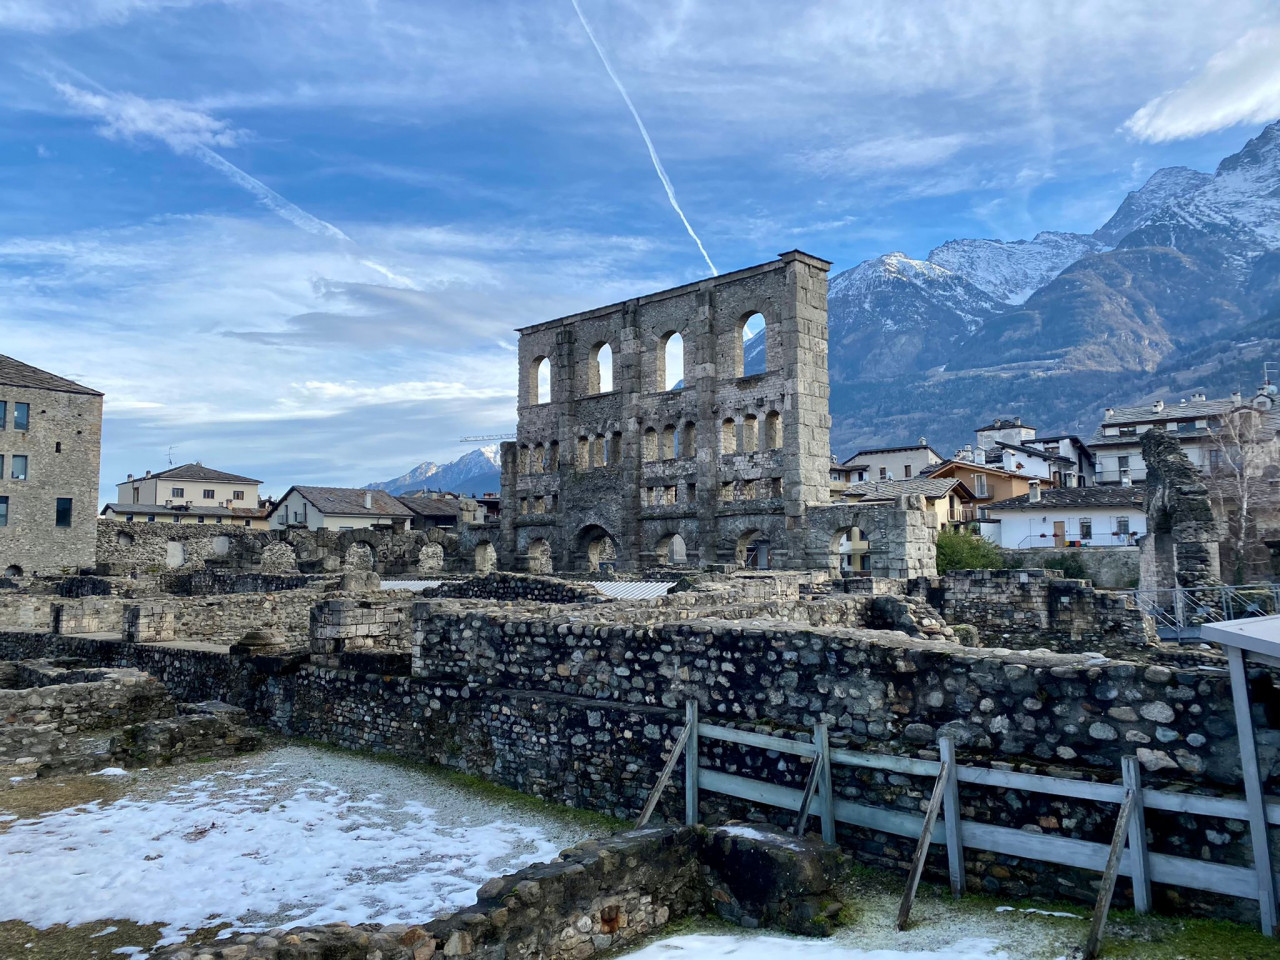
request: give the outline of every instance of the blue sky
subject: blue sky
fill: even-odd
[[[705,276],[708,267],[669,203],[638,130],[569,0],[453,4],[418,0],[0,0],[0,350],[106,391],[103,483],[189,459],[262,478],[277,493],[293,482],[357,484],[398,474],[424,459],[449,460],[463,452],[458,435],[511,430],[515,405],[514,327]],[[750,265],[797,246],[845,267],[895,249],[917,257],[954,236],[1029,237],[1040,229],[1092,231],[1156,168],[1180,163],[1207,170],[1280,112],[1280,6],[1266,2],[974,3],[578,0],[583,13],[646,125],[685,214],[720,271]]]

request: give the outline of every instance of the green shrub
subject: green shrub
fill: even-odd
[[[1043,564],[1044,568],[1061,571],[1064,577],[1071,579],[1093,579],[1078,555],[1067,553],[1053,556],[1045,560]]]
[[[1003,569],[1006,565],[1003,555],[995,544],[983,537],[962,531],[943,530],[939,532],[937,543],[937,568],[940,575],[953,570],[978,569]]]

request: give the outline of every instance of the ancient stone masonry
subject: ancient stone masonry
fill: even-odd
[[[350,652],[379,650],[409,653],[412,640],[410,616],[411,601],[389,602],[383,598],[373,599],[342,596],[330,596],[310,609],[310,650],[314,662],[328,662],[328,658]]]
[[[489,599],[499,601],[518,600],[556,604],[577,603],[600,603],[608,600],[597,588],[588,584],[577,584],[556,578],[494,572],[481,576],[446,582],[435,588],[425,591],[427,595],[445,598]]]
[[[581,960],[636,945],[676,921],[713,912],[745,927],[765,926],[808,935],[826,935],[842,905],[832,892],[832,882],[845,864],[830,848],[755,826],[714,829],[656,827],[585,843],[565,851],[550,863],[534,865],[482,885],[471,908],[415,924],[305,927],[243,935],[203,947],[167,947],[153,954],[158,960],[299,960],[318,956],[333,960],[427,960],[437,956],[497,960],[525,957],[546,960]]]
[[[67,751],[76,737],[98,730],[173,715],[175,705],[163,685],[134,668],[83,669],[68,668],[49,661],[0,662],[0,765],[20,765],[51,761]]]
[[[1140,575],[1142,588],[1148,590],[1213,586],[1221,583],[1218,545],[1225,531],[1214,516],[1207,489],[1199,472],[1191,463],[1176,438],[1155,430],[1150,430],[1142,435],[1142,454],[1147,468],[1145,497],[1148,533],[1140,542]]]
[[[838,569],[840,537],[856,527],[869,535],[872,572],[882,576],[932,575],[936,532],[920,502],[859,506],[829,504],[829,435],[826,308],[828,262],[794,250],[772,262],[520,330],[518,439],[503,446],[503,509],[498,542],[470,530],[464,551],[474,555],[477,571],[487,572],[496,560],[505,569],[541,573],[588,570],[611,565],[628,572],[666,564],[719,568]],[[747,373],[744,363],[744,330],[753,317],[763,318],[763,371]]]
[[[981,644],[988,647],[1043,648],[1061,652],[1097,652],[1123,657],[1155,642],[1154,626],[1128,597],[1096,589],[1087,581],[1068,579],[1051,570],[975,570],[952,572],[942,577],[911,581],[908,591],[927,600],[954,629],[964,624],[973,627]]]

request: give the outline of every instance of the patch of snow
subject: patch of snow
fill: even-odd
[[[731,824],[715,828],[717,832],[721,832],[779,846],[795,851],[802,851],[805,847],[793,839],[789,839],[784,835],[777,834],[744,824]]]
[[[747,936],[692,934],[655,942],[628,956],[633,960],[715,960],[720,957],[736,960],[775,960],[782,956],[799,960],[1011,960],[1010,954],[1000,949],[996,941],[984,938],[964,939],[938,950],[861,949],[826,940],[806,940],[766,936]]]
[[[119,928],[115,926],[109,926],[91,935],[92,938],[104,936],[114,932]]]
[[[115,803],[96,802],[16,821],[0,837],[0,858],[8,881],[0,887],[0,919],[23,920],[39,928],[117,918],[163,925],[163,943],[178,942],[194,929],[229,922],[240,928],[265,929],[284,924],[421,922],[471,903],[478,887],[488,879],[552,857],[587,836],[578,828],[466,793],[436,777],[356,757],[336,756],[307,748],[287,747],[190,780],[160,770]]]
[[[930,252],[928,260],[963,278],[998,301],[1013,305],[1022,304],[1036,291],[1058,275],[1068,266],[1086,255],[1108,249],[1103,242],[1089,236],[1065,232],[1043,231],[1032,239],[1009,242],[989,239],[960,239],[947,242]]]
[[[108,767],[90,774],[90,776],[128,776],[129,772],[123,768],[115,767]]]

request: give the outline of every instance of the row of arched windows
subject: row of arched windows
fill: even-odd
[[[646,378],[646,388],[650,393],[681,389],[685,384],[685,353],[682,332],[670,331],[658,337],[648,366],[652,374]],[[767,370],[766,321],[762,314],[754,313],[742,318],[738,325],[740,340],[735,340],[734,355],[728,358],[733,377],[750,376]],[[609,342],[602,341],[593,345],[588,353],[583,381],[584,396],[611,392],[614,388],[613,348]],[[546,355],[533,359],[529,372],[528,402],[535,405],[552,401],[551,361]]]
[[[517,466],[520,475],[532,474],[555,473],[559,467],[559,445],[556,440],[546,445],[539,443],[532,445],[522,444],[518,451]]]
[[[742,417],[740,425],[733,417],[725,418],[721,425],[721,455],[754,452],[761,449],[780,449],[782,445],[782,425],[781,414],[777,411],[770,411],[765,415],[763,434],[761,433],[759,418],[753,414],[747,414]]]
[[[696,427],[692,421],[687,421],[678,429],[674,424],[668,424],[659,431],[656,427],[648,427],[644,432],[642,439],[642,459],[647,462],[676,459],[693,455],[696,448]]]

